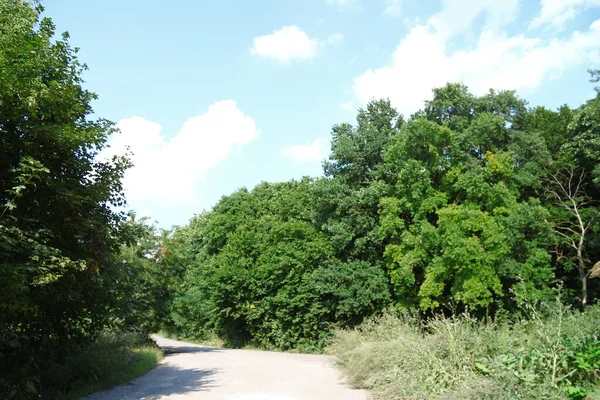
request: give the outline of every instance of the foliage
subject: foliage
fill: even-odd
[[[115,293],[118,309],[119,326],[125,326],[130,331],[146,333],[159,331],[162,321],[167,320],[174,294],[181,283],[185,267],[180,255],[174,252],[176,239],[172,237],[172,232],[164,230],[159,232],[154,226],[149,224],[148,218],[136,219],[135,213],[129,213],[128,219],[121,223],[121,232],[124,242],[120,250],[121,266],[118,277],[119,285],[119,291]]]
[[[434,91],[434,99],[426,103],[425,110],[414,115],[391,140],[384,157],[392,178],[388,195],[380,200],[380,235],[387,244],[384,253],[396,303],[400,306],[418,306],[425,311],[447,306],[492,311],[499,308],[513,308],[515,303],[509,290],[523,280],[538,301],[547,298],[549,285],[572,270],[565,257],[569,255],[569,243],[561,241],[556,227],[565,217],[556,212],[558,206],[545,196],[554,170],[567,163],[577,163],[583,174],[593,174],[600,153],[595,152],[596,100],[592,100],[574,113],[563,106],[558,113],[539,108],[528,110],[525,102],[510,92],[493,92],[479,98],[472,96],[464,86],[451,84]],[[597,230],[588,225],[593,220],[594,200],[585,202],[586,233],[595,232],[580,247],[592,261],[596,256]],[[584,183],[587,198],[597,199],[597,187],[588,178]],[[587,271],[588,265],[577,269]]]

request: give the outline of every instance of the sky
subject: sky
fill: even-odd
[[[422,108],[425,101],[431,98],[431,89],[452,82],[463,82],[478,96],[493,88],[515,90],[533,106],[541,105],[554,109],[565,103],[574,108],[595,95],[586,70],[600,68],[600,0],[256,0],[170,0],[106,0],[100,1],[44,0],[45,15],[53,19],[58,32],[69,31],[72,45],[80,48],[79,57],[90,69],[84,73],[85,87],[100,96],[93,104],[96,117],[114,121],[121,131],[109,139],[109,147],[100,156],[105,157],[131,150],[134,167],[126,173],[124,184],[129,208],[158,222],[161,227],[184,224],[194,215],[211,208],[222,197],[242,187],[251,188],[262,181],[274,182],[322,175],[321,161],[328,156],[331,127],[337,123],[354,122],[357,110],[373,99],[388,98],[405,117]]]

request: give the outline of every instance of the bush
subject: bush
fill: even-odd
[[[522,315],[528,317],[509,322],[488,321],[480,322],[466,314],[451,318],[437,317],[424,324],[407,313],[388,313],[382,317],[365,323],[359,329],[338,331],[328,350],[338,357],[340,367],[352,385],[370,390],[381,399],[557,399],[564,398],[581,399],[600,394],[593,391],[600,370],[599,307],[590,308],[584,312],[567,308],[558,301],[527,308]]]

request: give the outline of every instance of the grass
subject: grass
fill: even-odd
[[[480,322],[466,315],[449,318],[439,317],[424,323],[407,314],[389,313],[377,319],[366,322],[358,330],[339,330],[327,350],[338,357],[338,365],[352,386],[370,390],[376,398],[384,400],[395,399],[600,399],[597,377],[600,370],[600,349],[599,334],[600,308],[594,306],[583,313],[566,307],[557,302],[528,309],[523,318],[510,322]]]
[[[143,375],[156,367],[158,363],[162,358],[162,352],[154,347],[142,347],[132,350],[135,357],[134,361],[125,366],[121,366],[116,373],[107,374],[107,376],[91,383],[73,390],[63,395],[62,399],[69,400],[73,400],[81,398],[100,391],[106,390],[118,385],[125,383]]]
[[[122,333],[104,333],[93,343],[76,354],[71,356],[47,369],[42,377],[44,392],[41,398],[52,399],[78,399],[132,380],[146,373],[155,367],[162,358],[163,354],[161,350],[149,340],[136,334],[120,332]]]
[[[191,337],[182,336],[171,333],[167,331],[161,330],[157,334],[163,337],[175,340],[183,341],[196,344],[212,347],[223,348],[225,347],[225,343],[222,339],[215,335],[205,338],[200,339]]]

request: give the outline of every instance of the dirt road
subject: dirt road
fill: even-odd
[[[149,400],[168,399],[247,400],[366,400],[367,396],[363,391],[353,390],[345,386],[340,380],[339,375],[333,367],[333,360],[330,356],[296,354],[243,350],[217,349],[163,338],[154,337],[158,344],[165,350],[166,356],[158,367],[147,374],[131,382],[108,391],[98,393],[87,398],[92,400],[143,399]]]

